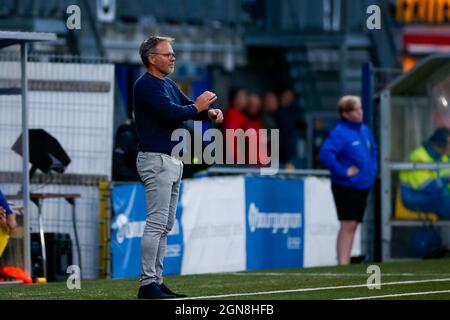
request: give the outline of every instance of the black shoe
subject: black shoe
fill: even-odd
[[[160,290],[166,294],[175,296],[177,298],[184,298],[188,296],[184,294],[179,294],[175,293],[168,288],[164,283],[161,283],[159,286]]]
[[[350,263],[352,264],[356,264],[363,263],[365,260],[365,255],[361,255],[359,256],[355,256],[351,257],[351,259]]]
[[[172,294],[168,294],[162,291],[158,285],[154,282],[151,283],[151,284],[140,286],[138,294],[138,299],[166,299],[175,298],[176,296]]]

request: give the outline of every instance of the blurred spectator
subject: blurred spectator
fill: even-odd
[[[118,128],[115,136],[113,156],[113,181],[140,181],[136,166],[136,162],[138,141],[135,124],[132,119],[129,119]]]
[[[432,170],[424,170],[404,171],[400,172],[401,190],[402,199],[405,207],[410,210],[422,212],[431,212],[435,213],[443,220],[450,220],[450,169]],[[413,162],[434,163],[432,162],[449,163],[450,130],[447,128],[439,128],[433,134],[423,145],[411,152],[409,157],[409,161]]]
[[[279,129],[279,126],[277,118],[278,116],[279,103],[278,99],[276,95],[273,91],[267,91],[263,94],[262,103],[262,114],[261,118],[263,127],[268,130],[267,141],[263,144],[266,146],[267,150],[271,150],[272,146],[270,145],[272,144],[270,131],[274,129]],[[279,149],[279,144],[278,147]]]
[[[320,160],[331,172],[332,189],[340,226],[337,242],[338,261],[340,265],[349,264],[354,237],[358,224],[362,222],[363,216],[366,208],[369,191],[375,181],[377,170],[377,147],[370,129],[363,122],[363,113],[360,98],[356,96],[343,96],[338,103],[338,111],[342,119],[331,132],[323,144],[320,151]]]
[[[288,168],[294,168],[296,160],[298,159],[298,147],[299,139],[305,137],[305,125],[303,111],[295,102],[295,95],[292,89],[288,87],[281,90],[279,97],[280,101],[280,106],[277,118],[280,131],[280,163]]]
[[[276,95],[273,91],[266,91],[263,96],[262,103],[262,121],[264,129],[278,129],[279,127],[276,119],[277,115],[276,114],[278,110],[279,106],[278,99]]]
[[[248,103],[247,108],[245,111],[246,116],[247,114],[248,120],[247,127],[251,128],[260,129],[262,128],[261,114],[262,110],[262,102],[260,96],[255,93],[249,93],[248,96]]]
[[[225,112],[224,117],[224,129],[237,129],[244,128],[248,120],[245,114],[248,106],[248,94],[246,90],[240,87],[235,87],[230,90],[228,96],[229,105]]]
[[[261,98],[255,93],[249,93],[248,98],[248,105],[245,113],[248,119],[243,130],[254,129],[256,133],[256,141],[253,143],[246,143],[247,157],[249,160],[252,155],[256,160],[257,158],[256,164],[261,164],[259,155],[267,155],[267,140],[264,136],[260,134],[260,130],[263,129],[263,126],[261,118],[262,106]]]
[[[247,112],[248,102],[248,94],[246,90],[240,87],[235,87],[230,89],[228,96],[229,105],[224,114],[224,120],[223,124],[224,134],[226,129],[231,129],[235,130],[240,129],[245,129],[248,124],[248,117],[244,114]],[[225,145],[227,150],[226,154],[230,154],[235,163],[239,157],[238,151],[237,144],[237,140],[231,136],[225,135],[226,139]],[[232,144],[235,148],[231,148]]]

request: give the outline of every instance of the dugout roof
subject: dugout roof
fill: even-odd
[[[449,77],[450,73],[450,54],[439,54],[430,56],[422,60],[410,71],[402,75],[390,84],[386,89],[386,91],[390,91],[390,96],[422,96],[427,95],[427,89],[430,84],[430,79],[433,83],[437,83]]]

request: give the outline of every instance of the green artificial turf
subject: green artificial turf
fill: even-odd
[[[375,289],[371,290],[365,285],[370,274],[366,273],[369,264],[356,264],[347,266],[267,270],[230,273],[177,276],[165,276],[165,282],[172,290],[185,293],[191,298],[209,299],[244,300],[250,299],[261,300],[271,300],[284,299],[288,300],[307,299],[342,299],[375,296],[394,295],[409,293],[432,292],[450,290],[450,259],[431,260],[383,263],[378,265],[381,270],[381,289]],[[81,290],[69,290],[64,282],[27,285],[0,285],[0,299],[90,299],[127,300],[136,298],[138,287],[138,279],[109,279],[105,280],[81,280]],[[450,292],[421,295],[414,295],[379,298],[381,299],[450,299]],[[442,279],[438,282],[406,283],[387,285],[387,283],[398,282],[427,280]],[[350,288],[344,288],[351,285],[362,285],[362,287]],[[308,290],[303,292],[297,290]],[[279,291],[271,293],[266,292]]]

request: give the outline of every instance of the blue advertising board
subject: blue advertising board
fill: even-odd
[[[246,251],[247,255],[246,270],[294,267],[303,267],[304,218],[304,208],[303,193],[304,185],[303,180],[266,177],[245,177],[246,228]]]
[[[112,271],[112,278],[136,278],[140,276],[141,239],[145,228],[146,212],[145,191],[142,183],[125,183],[114,186],[112,190],[112,206],[114,214],[111,233]],[[181,262],[183,251],[183,238],[181,222],[182,207],[179,203],[176,215],[176,220],[171,233],[169,233],[164,264],[164,274],[180,274],[181,268]],[[180,185],[180,199],[182,194],[183,184]]]
[[[304,181],[300,179],[291,179],[272,177],[238,177],[243,180],[245,195],[237,194],[229,199],[244,199],[245,209],[238,213],[242,216],[241,225],[233,226],[245,232],[245,239],[242,239],[242,248],[237,248],[236,252],[246,251],[242,263],[246,270],[299,267],[304,267]],[[142,183],[127,183],[115,185],[112,191],[112,204],[114,215],[112,226],[111,248],[112,252],[112,278],[136,278],[140,276],[141,239],[145,226],[146,215],[145,192]],[[180,187],[180,192],[174,226],[169,234],[164,263],[164,275],[175,275],[182,274],[182,265],[183,259],[192,259],[192,252],[187,249],[197,246],[196,238],[190,235],[184,244],[182,220],[184,210],[186,215],[196,207],[188,202],[193,201],[191,185],[183,182]],[[211,195],[212,199],[223,196],[220,192]],[[228,189],[224,187],[223,191],[232,193],[237,191]],[[195,225],[190,225],[186,232],[191,232]],[[186,204],[186,209],[182,205],[184,195]],[[209,236],[213,238],[215,236],[212,232]]]

